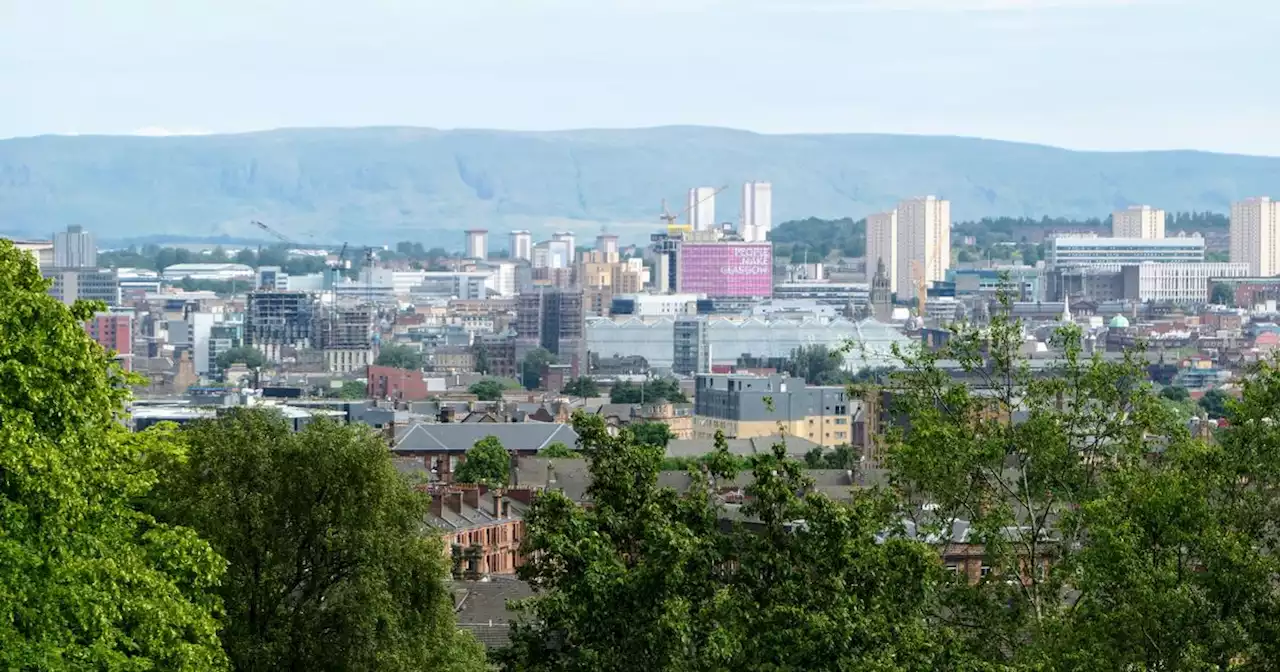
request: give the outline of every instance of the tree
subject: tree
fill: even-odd
[[[729,514],[716,496],[714,483],[734,475],[722,434],[703,478],[693,478],[686,494],[657,485],[663,449],[634,443],[627,432],[611,437],[601,417],[578,414],[574,422],[590,466],[589,507],[579,506],[555,490],[539,495],[526,517],[527,533],[522,547],[530,560],[519,571],[539,592],[517,606],[524,616],[512,626],[512,646],[501,655],[505,670],[559,670],[667,671],[672,670],[941,669],[948,652],[930,639],[925,606],[943,571],[924,544],[896,538],[880,544],[876,536],[888,523],[887,508],[871,495],[859,496],[847,507],[813,491],[798,464],[786,459],[783,445],[755,465],[748,501],[735,516],[750,521],[747,525],[726,525]]]
[[[388,344],[382,346],[375,361],[375,365],[401,369],[418,371],[423,369],[424,361],[422,353],[407,345]]]
[[[812,345],[794,349],[785,366],[785,372],[793,376],[804,378],[807,383],[813,385],[830,385],[850,382],[851,377],[844,369],[844,357],[842,352],[837,350],[833,351],[824,345]]]
[[[1229,413],[1230,407],[1228,402],[1230,398],[1226,393],[1219,389],[1216,388],[1206,391],[1199,401],[1200,406],[1210,418],[1216,419],[1229,417]]]
[[[1182,402],[1190,399],[1190,392],[1184,387],[1176,385],[1170,385],[1161,389],[1159,395],[1162,398],[1177,402]]]
[[[180,447],[165,428],[132,435],[121,421],[131,380],[85,332],[83,324],[104,306],[80,302],[68,308],[52,297],[31,255],[0,239],[0,670],[222,670],[227,664],[217,639],[219,606],[212,591],[222,578],[223,560],[191,529],[159,521],[133,505],[157,484],[152,463],[179,456]]]
[[[626,426],[635,438],[636,441],[642,445],[657,446],[666,448],[670,440],[675,438],[669,427],[666,423],[651,421],[644,422],[634,422]]]
[[[672,403],[687,403],[688,399],[680,389],[678,381],[673,378],[662,378],[643,381],[641,385],[625,382],[613,386],[610,391],[610,403],[660,403],[664,401]]]
[[[149,501],[161,518],[195,527],[228,560],[227,577],[218,588],[229,616],[220,636],[236,670],[481,669],[482,652],[475,641],[458,633],[452,614],[452,597],[443,582],[447,571],[441,539],[421,531],[428,508],[427,496],[412,489],[391,463],[383,441],[371,428],[316,419],[295,434],[278,412],[240,407],[214,420],[194,423],[185,434],[190,448],[186,458],[165,464],[165,484]]]
[[[563,392],[565,395],[586,398],[591,398],[599,396],[599,388],[595,381],[590,377],[582,376],[569,381],[564,387]]]
[[[822,447],[817,446],[805,454],[805,463],[808,468],[815,469],[842,469],[849,470],[859,468],[859,454],[850,446],[845,444],[836,447],[830,452],[824,451]]]
[[[220,370],[225,370],[236,364],[242,364],[251,369],[264,367],[267,361],[261,352],[254,348],[248,347],[235,347],[218,354],[216,362]]]
[[[1234,306],[1235,302],[1235,297],[1230,285],[1221,282],[1213,284],[1211,290],[1210,303],[1229,306]]]
[[[545,458],[574,458],[579,457],[577,453],[561,442],[554,442],[537,452],[537,456]]]
[[[533,390],[540,388],[542,373],[545,367],[556,362],[555,356],[546,349],[539,347],[533,349],[528,352],[522,362],[521,369],[521,382],[526,389]]]
[[[475,362],[474,371],[483,375],[488,375],[491,370],[491,365],[487,348],[483,343],[479,343],[474,350]]]
[[[486,436],[475,443],[473,447],[465,452],[465,460],[455,469],[454,478],[457,483],[483,483],[495,486],[505,485],[508,481],[510,465],[510,456],[497,437]]]
[[[500,381],[492,379],[484,379],[473,384],[468,388],[468,392],[477,396],[478,399],[484,401],[497,401],[503,399],[504,386]]]
[[[367,383],[363,381],[345,381],[340,389],[338,395],[341,399],[350,400],[356,400],[368,398]]]

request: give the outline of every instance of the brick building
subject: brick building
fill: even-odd
[[[128,315],[114,314],[99,314],[85,324],[85,328],[91,338],[114,356],[126,370],[131,370],[132,350],[132,317]]]

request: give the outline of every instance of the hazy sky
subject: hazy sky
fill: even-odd
[[[971,135],[1097,149],[1188,148],[1280,155],[1280,2],[1269,0],[463,0],[0,0],[0,138],[50,133],[231,132],[287,126],[404,125],[530,129],[706,124],[769,132],[894,132]]]

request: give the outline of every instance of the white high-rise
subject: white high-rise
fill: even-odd
[[[466,258],[483,260],[487,259],[488,231],[481,229],[474,229],[465,231],[466,239]]]
[[[557,232],[552,234],[552,242],[562,242],[567,249],[565,266],[569,265],[575,262],[576,256],[576,246],[574,232],[562,231],[564,232]]]
[[[695,231],[701,231],[713,229],[716,225],[715,216],[715,199],[716,189],[709,187],[698,187],[688,190],[688,211],[689,223]]]
[[[1119,238],[1161,239],[1165,237],[1165,226],[1166,214],[1164,210],[1145,205],[1140,205],[1112,212],[1113,228],[1112,237]]]
[[[60,268],[93,268],[97,266],[97,249],[94,235],[85,231],[79,226],[73,225],[67,227],[66,231],[56,233],[53,241],[54,266]]]
[[[509,246],[510,258],[515,259],[532,260],[533,254],[533,241],[531,233],[526,230],[515,230],[510,233],[510,241]]]
[[[884,264],[890,283],[891,291],[898,292],[897,259],[898,225],[896,210],[868,215],[866,219],[866,267],[867,281],[871,283],[880,263]]]
[[[1280,241],[1280,202],[1273,201],[1267,197],[1256,197],[1232,204],[1229,228],[1230,261],[1234,263],[1247,263],[1252,276],[1271,276],[1280,274],[1280,259],[1277,254],[1277,245]]]
[[[950,202],[933,196],[926,196],[901,201],[897,208],[897,287],[904,292],[916,290],[916,276],[921,276],[926,285],[943,280],[951,262],[950,230],[951,226]]]
[[[742,200],[742,229],[740,233],[746,242],[766,242],[772,227],[772,192],[771,183],[751,181],[744,184]]]

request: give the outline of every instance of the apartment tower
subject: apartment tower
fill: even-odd
[[[472,259],[483,260],[487,259],[488,241],[488,234],[487,230],[481,229],[473,229],[465,231],[466,237],[466,254],[467,258]]]
[[[926,285],[943,280],[951,263],[950,229],[951,225],[950,202],[931,195],[909,199],[900,202],[897,208],[897,288],[901,291],[915,290],[917,279],[923,280]]]
[[[1267,197],[1256,197],[1232,204],[1229,228],[1230,261],[1236,263],[1248,263],[1251,276],[1265,277],[1280,274],[1280,259],[1277,255],[1277,248],[1280,223],[1280,202],[1273,201]]]
[[[66,269],[73,268],[97,268],[97,248],[93,234],[86,232],[79,226],[73,225],[67,227],[66,232],[59,232],[55,234],[53,244],[54,260],[53,267]]]
[[[715,198],[716,190],[711,187],[697,187],[689,190],[687,208],[690,226],[696,231],[703,231],[712,229],[716,227],[715,214]]]
[[[897,261],[898,227],[896,210],[868,215],[866,219],[866,272],[868,279],[872,277],[879,265],[882,264],[889,279],[891,292],[898,292]]]
[[[772,192],[771,183],[751,181],[744,184],[743,191],[741,214],[742,218],[741,234],[745,242],[767,242],[772,225]]]
[[[533,255],[533,241],[531,233],[526,230],[515,230],[510,233],[509,251],[512,259],[520,259],[528,261],[532,261]]]
[[[1113,224],[1112,237],[1120,238],[1161,239],[1165,237],[1165,228],[1166,214],[1164,210],[1145,205],[1140,205],[1113,212],[1112,216]]]

